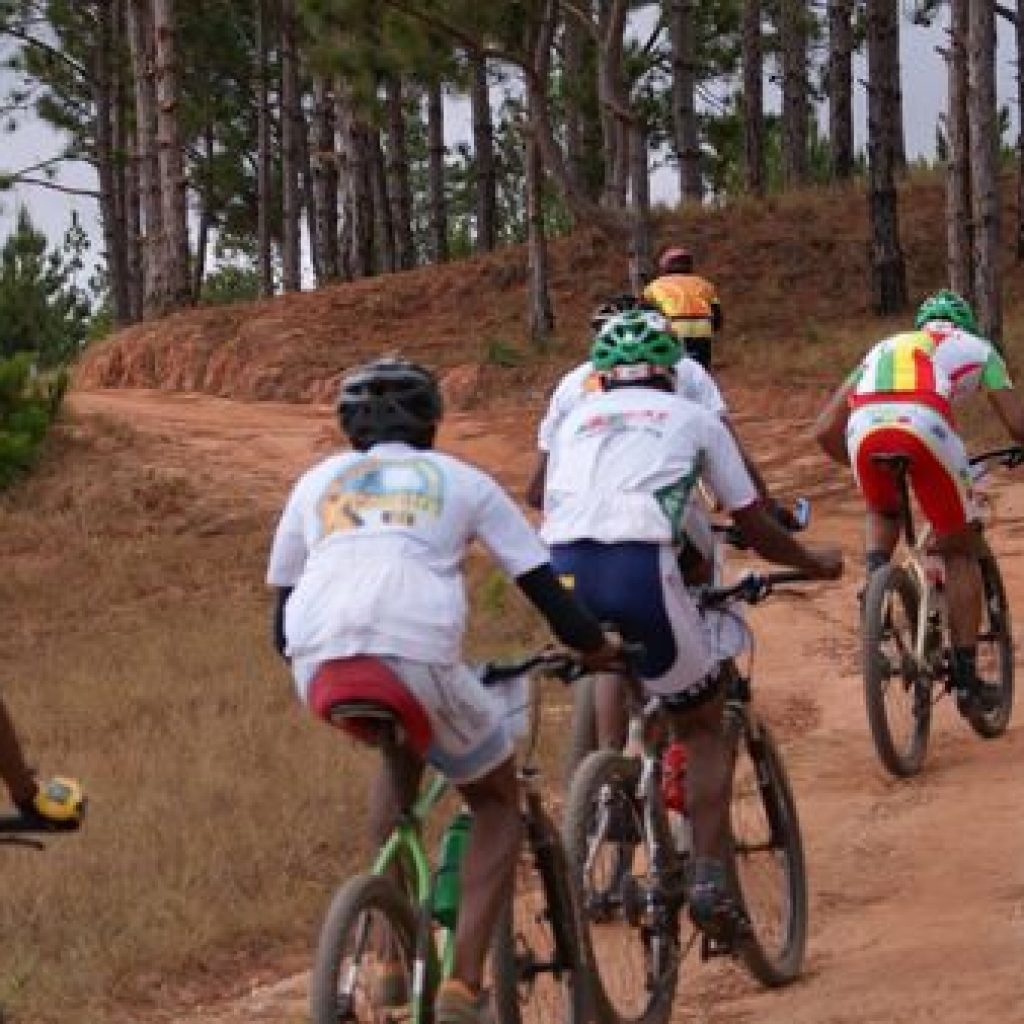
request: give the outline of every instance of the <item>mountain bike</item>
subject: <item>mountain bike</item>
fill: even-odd
[[[429,1024],[433,1019],[433,997],[439,982],[453,970],[455,913],[450,905],[443,913],[437,903],[441,870],[433,866],[423,838],[423,826],[450,786],[444,778],[435,774],[426,782],[379,851],[369,872],[352,877],[337,890],[322,927],[311,982],[311,1011],[314,1024],[354,1022]],[[539,716],[534,706],[532,737],[519,777],[526,842],[516,869],[514,896],[504,909],[491,950],[491,986],[497,1024],[547,1024],[554,1021],[582,1024],[587,1019],[588,991],[579,937],[579,914],[558,830],[545,811],[533,759]],[[570,681],[580,670],[571,656],[543,651],[517,663],[486,667],[480,676],[485,685],[496,686],[538,671]],[[397,742],[396,722],[388,709],[359,702],[357,706],[336,708],[338,714],[377,723],[380,746]],[[403,883],[391,880],[396,871]]]
[[[573,700],[569,737],[564,764],[566,787],[570,785],[575,769],[589,753],[598,747],[596,700],[597,676],[589,675],[573,684]],[[711,567],[712,583],[722,584],[725,559],[723,544],[741,551],[749,548],[735,524],[708,521],[705,528],[717,541]],[[802,532],[810,524],[811,504],[807,498],[796,498],[791,508],[777,507],[776,514],[780,522],[791,532]],[[705,505],[710,506],[714,500],[705,494]],[[684,567],[684,580],[689,578]]]
[[[903,455],[878,454],[872,458],[894,472],[901,493],[906,550],[903,560],[885,565],[871,574],[865,591],[863,613],[863,673],[867,716],[874,745],[882,765],[896,777],[910,777],[920,770],[927,752],[933,705],[952,691],[951,652],[941,556],[930,554],[931,532],[929,526],[917,534],[909,499],[907,476],[909,460]],[[984,595],[981,627],[978,637],[978,677],[998,684],[1002,695],[999,706],[986,714],[973,714],[967,719],[977,735],[992,739],[1006,731],[1012,711],[1014,680],[1013,651],[1010,611],[998,563],[979,528],[979,560]],[[984,478],[995,464],[1012,469],[1024,463],[1024,448],[1008,447],[982,453],[969,459],[975,483]]]
[[[634,701],[625,751],[601,750],[588,754],[574,775],[567,800],[564,825],[565,846],[582,900],[584,955],[597,974],[592,989],[596,1017],[601,1024],[663,1024],[670,1016],[682,961],[699,939],[694,929],[684,939],[681,915],[687,901],[687,875],[691,858],[685,821],[672,821],[665,805],[662,784],[663,755],[673,730],[663,698],[655,697],[644,702]],[[806,945],[808,902],[803,845],[795,803],[780,753],[768,727],[753,707],[750,679],[733,670],[727,683],[724,727],[734,767],[731,797],[731,844],[727,861],[730,884],[750,923],[730,948],[701,939],[703,957],[737,953],[751,973],[764,985],[775,987],[791,982],[801,972]],[[700,606],[726,610],[736,602],[759,603],[779,585],[807,581],[807,575],[789,571],[747,576],[732,586],[704,589]]]

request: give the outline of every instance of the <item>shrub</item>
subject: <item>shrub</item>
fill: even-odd
[[[62,370],[52,374],[40,375],[32,358],[28,353],[22,353],[7,359],[0,359],[0,489],[7,487],[21,474],[29,469],[35,460],[39,447],[51,422],[56,418],[67,386],[67,373]]]

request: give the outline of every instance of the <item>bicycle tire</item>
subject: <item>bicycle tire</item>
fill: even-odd
[[[914,657],[920,595],[916,584],[904,567],[890,564],[876,570],[869,578],[864,603],[862,651],[865,701],[870,732],[879,760],[890,773],[898,777],[909,777],[918,773],[923,763],[929,739],[931,720],[931,684],[918,679]],[[885,620],[897,603],[900,607],[906,626],[903,638],[896,643],[900,664],[894,667],[883,650],[883,644],[896,636]],[[909,723],[902,742],[896,738],[887,697],[900,697],[900,690],[910,705]]]
[[[365,874],[351,878],[337,890],[322,925],[310,982],[310,1010],[312,1024],[337,1024],[338,1020],[373,1021],[384,1018],[378,1015],[357,1016],[360,1006],[352,1006],[347,1013],[339,987],[348,942],[356,937],[367,919],[373,927],[374,919],[366,915],[376,915],[376,919],[386,924],[393,935],[387,941],[401,965],[409,998],[412,994],[416,928],[415,914],[407,899],[391,881],[385,877]],[[385,999],[380,983],[376,995],[363,994],[365,999]],[[426,991],[423,998],[429,1006],[432,1001],[433,991]],[[363,934],[362,943],[364,948],[372,944]],[[379,951],[371,955],[372,960],[380,957]],[[427,988],[432,987],[428,970]],[[357,981],[354,990],[360,989]]]
[[[806,950],[808,923],[808,899],[806,869],[801,830],[792,790],[779,749],[767,726],[760,722],[757,731],[740,728],[736,737],[736,768],[734,772],[730,811],[731,833],[730,869],[734,885],[750,921],[751,929],[740,944],[740,956],[749,972],[764,986],[773,988],[787,985],[801,975]],[[770,924],[760,902],[755,906],[753,885],[743,880],[753,878],[756,854],[760,852],[769,854],[768,864],[781,862],[783,877],[779,902],[782,917],[777,938],[772,939]],[[739,823],[749,821],[747,815],[737,812],[747,787],[763,815],[763,823],[754,833]],[[749,757],[751,772],[743,771],[743,754]]]
[[[566,857],[559,832],[543,810],[530,821],[531,843],[524,843],[517,864],[513,896],[502,912],[492,949],[492,989],[496,1024],[549,1024],[553,1021],[564,1021],[568,1024],[587,1024],[588,973],[579,942],[580,921]],[[567,940],[562,942],[564,965],[560,973],[535,969],[538,965],[553,964],[559,951],[554,931],[560,926],[569,930]]]
[[[968,722],[978,735],[986,739],[998,738],[1008,727],[1012,713],[1014,693],[1014,654],[1010,611],[998,562],[989,550],[979,558],[983,587],[983,619],[978,641],[978,655],[979,673],[987,678],[988,673],[983,665],[988,643],[998,664],[996,675],[1002,694],[1000,706],[986,715],[971,715]]]
[[[614,862],[613,881],[598,894],[592,879],[586,876],[595,811],[606,798],[608,808],[621,808],[620,830],[636,829],[636,836],[642,837],[642,810],[635,800],[641,763],[609,749],[591,753],[578,767],[567,797],[563,833],[573,884],[580,895],[581,943],[584,958],[591,969],[591,998],[594,1017],[598,1024],[664,1024],[670,1017],[678,979],[680,960],[677,949],[665,952],[665,970],[657,977],[652,977],[651,951],[644,930],[628,920],[627,893],[632,891],[633,864],[643,844],[628,835],[626,841],[609,841],[608,846]],[[671,939],[678,944],[678,926]],[[630,849],[628,866],[623,850]],[[616,898],[622,906],[614,908]]]
[[[596,711],[596,676],[588,675],[575,682],[572,687],[572,708],[570,730],[570,740],[564,764],[564,776],[566,789],[570,786],[576,770],[587,755],[597,749],[598,743]]]

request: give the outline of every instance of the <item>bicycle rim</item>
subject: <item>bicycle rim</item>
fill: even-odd
[[[987,715],[971,716],[970,723],[977,734],[985,738],[996,738],[1004,733],[1011,718],[1014,693],[1013,645],[1010,612],[1000,571],[994,556],[989,554],[979,559],[984,593],[982,625],[978,637],[977,660],[977,676],[985,682],[998,684],[1001,692],[1001,705]]]
[[[380,876],[362,875],[351,879],[337,891],[321,930],[310,986],[310,1008],[312,1024],[402,1024],[413,1020],[413,979],[415,932],[414,914],[407,900],[389,880]],[[427,991],[423,996],[429,1000],[433,994]]]
[[[569,862],[580,896],[582,950],[592,973],[592,992],[595,1015],[604,1024],[662,1024],[670,1015],[679,970],[678,925],[666,921],[658,929],[651,926],[650,914],[644,912],[645,897],[654,884],[643,836],[643,813],[636,797],[640,764],[613,751],[596,751],[582,762],[574,777],[566,805],[564,835]]]
[[[730,809],[733,878],[750,921],[751,931],[739,948],[746,967],[764,986],[776,987],[794,980],[801,972],[806,947],[808,903],[804,855],[798,817],[789,782],[777,747],[767,728],[762,725],[756,738],[744,731],[736,737],[736,753]]]
[[[544,812],[531,821],[531,844],[524,845],[517,863],[512,900],[503,912],[496,932],[492,958],[494,1009],[496,1024],[549,1024],[553,1021],[581,1024],[586,1020],[585,981],[578,940],[579,920],[571,889],[567,862],[559,833]],[[569,938],[560,945],[556,939],[556,926]]]
[[[866,709],[871,734],[878,757],[886,769],[896,776],[906,777],[917,773],[922,765],[930,733],[932,682],[920,668],[915,657],[919,592],[912,578],[902,566],[887,565],[872,573],[867,588],[863,620],[863,666]]]

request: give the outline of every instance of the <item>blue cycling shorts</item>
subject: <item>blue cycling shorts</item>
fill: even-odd
[[[700,685],[717,663],[700,615],[681,578],[674,550],[670,545],[636,542],[607,544],[584,540],[552,547],[552,564],[566,585],[599,620],[614,626],[626,640],[643,643],[645,654],[639,672],[646,689],[655,694],[676,694]]]

